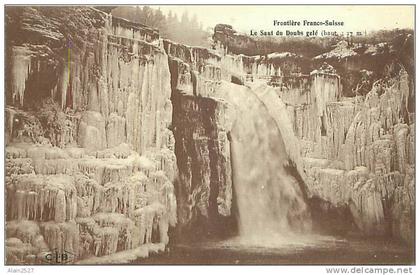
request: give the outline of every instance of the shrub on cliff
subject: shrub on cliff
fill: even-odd
[[[69,117],[61,108],[57,102],[50,98],[43,100],[37,112],[37,116],[44,130],[44,136],[49,139],[52,145],[62,147],[69,142],[69,136],[74,132],[75,124]]]

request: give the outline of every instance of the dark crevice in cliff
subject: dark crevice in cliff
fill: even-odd
[[[231,77],[231,83],[233,83],[239,85],[244,85],[243,81],[238,77],[233,75]]]
[[[191,74],[191,78],[193,89],[193,93],[196,97],[198,95],[197,86],[197,77],[194,71],[191,71],[190,74]]]
[[[30,74],[26,82],[26,86],[24,94],[24,107],[30,109],[37,107],[42,100],[47,98],[51,96],[50,92],[56,84],[55,79],[57,79],[56,73],[49,68],[40,67],[40,70],[34,73]],[[57,98],[57,102],[61,102],[61,98]],[[61,97],[61,94],[58,94],[57,97]]]
[[[178,63],[174,60],[172,58],[168,57],[168,63],[170,74],[171,94],[171,101],[174,102],[176,98],[175,97],[176,95],[180,93],[180,91],[177,91],[178,71]],[[173,111],[173,118],[175,115],[175,111]]]
[[[393,229],[392,210],[392,203],[393,199],[391,198],[386,198],[382,200],[382,204],[384,213],[384,226],[385,236],[389,236],[390,238],[394,237],[395,238],[397,236],[393,236]]]
[[[312,228],[313,232],[322,234],[326,234],[338,236],[355,235],[360,235],[360,231],[357,227],[354,221],[350,210],[348,205],[341,205],[335,206],[329,202],[315,196],[308,199],[308,205],[310,209],[311,213],[312,221]]]
[[[296,165],[289,160],[288,165],[285,165],[284,167],[289,174],[296,179],[297,182],[302,193],[304,199],[307,204],[308,202],[308,192],[307,188],[303,179],[299,173],[296,167]]]

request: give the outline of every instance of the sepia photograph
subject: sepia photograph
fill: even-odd
[[[4,5],[4,264],[8,273],[31,273],[17,269],[23,266],[70,265],[349,265],[347,270],[324,270],[325,274],[365,273],[388,274],[411,274],[415,256],[415,5],[158,5],[150,4],[124,5],[115,3],[90,5]],[[382,265],[381,273],[370,271],[366,265]],[[359,273],[352,265],[362,266]]]

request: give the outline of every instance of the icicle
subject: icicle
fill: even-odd
[[[60,190],[57,193],[55,200],[54,206],[55,208],[55,215],[54,220],[57,222],[64,222],[66,218],[66,197],[64,191]]]
[[[6,129],[11,140],[13,137],[13,131],[14,121],[16,113],[17,112],[13,109],[9,108],[6,107],[6,111],[7,123]]]
[[[68,67],[72,64],[67,64],[63,69],[63,70],[60,81],[61,85],[60,84],[61,103],[61,108],[64,109],[66,105],[67,95],[69,85],[70,77],[70,67]]]
[[[16,46],[12,48],[12,73],[11,77],[12,81],[12,90],[13,100],[18,99],[21,106],[23,106],[25,89],[26,87],[26,82],[31,72],[31,61],[32,63],[31,55],[32,53],[28,48]]]

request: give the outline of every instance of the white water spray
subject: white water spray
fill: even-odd
[[[250,89],[236,86],[238,90],[223,94],[235,105],[237,110],[236,119],[231,131],[231,148],[233,167],[233,178],[239,214],[239,230],[241,242],[259,245],[273,245],[290,241],[296,237],[299,233],[308,232],[311,226],[310,217],[302,192],[297,181],[287,170],[288,158],[280,131],[264,105]]]

